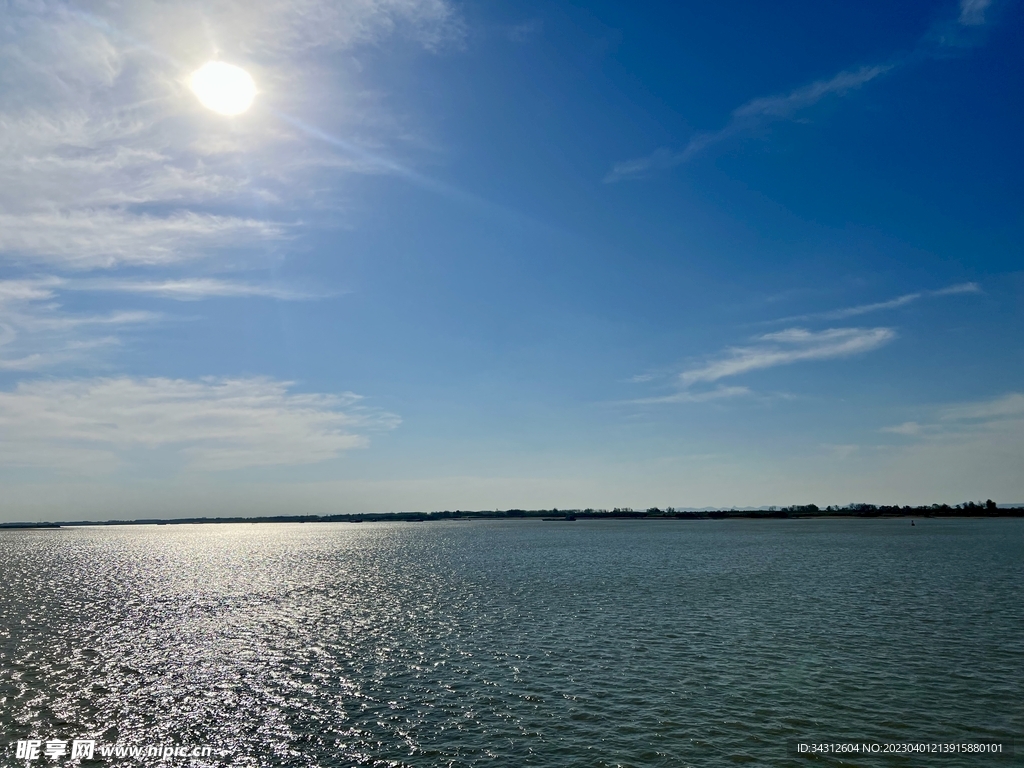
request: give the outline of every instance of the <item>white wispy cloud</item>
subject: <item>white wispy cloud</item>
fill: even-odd
[[[673,375],[672,381],[677,390],[667,395],[659,395],[629,400],[634,404],[700,403],[753,395],[747,386],[717,384],[720,380],[757,371],[801,362],[844,358],[866,353],[882,347],[896,338],[896,332],[888,327],[865,328],[835,328],[817,331],[794,327],[780,331],[755,336],[748,345],[731,347]],[[659,377],[649,373],[631,378],[631,383],[646,383]],[[716,385],[706,389],[700,385]]]
[[[53,290],[63,282],[60,278],[53,276],[24,279],[0,280],[0,309],[7,303],[22,301],[34,301],[52,298],[55,294]]]
[[[893,434],[908,436],[919,435],[922,431],[922,425],[914,421],[908,421],[898,425],[888,427],[884,427],[881,431]]]
[[[629,402],[636,404],[690,403],[699,403],[722,399],[744,396],[751,394],[749,388],[737,386],[719,387],[714,389],[700,392],[695,392],[684,390],[669,395],[635,399]]]
[[[679,382],[685,389],[697,383],[708,383],[754,371],[806,361],[842,358],[865,353],[883,346],[897,337],[892,328],[839,328],[816,331],[799,328],[792,328],[756,337],[752,345],[730,348],[716,358],[678,374]]]
[[[755,98],[733,110],[729,121],[720,130],[696,133],[682,149],[660,148],[648,155],[614,163],[604,180],[607,184],[633,178],[641,178],[685,163],[714,145],[735,136],[753,132],[772,121],[790,119],[829,96],[842,96],[913,60],[944,55],[948,50],[977,44],[978,40],[965,28],[980,27],[986,23],[986,12],[992,0],[961,0],[959,18],[955,21],[941,20],[932,25],[921,38],[914,52],[881,63],[844,70],[830,77],[804,85],[787,93]]]
[[[54,380],[23,382],[11,391],[0,392],[0,457],[8,466],[31,466],[88,471],[109,471],[138,457],[140,451],[163,449],[176,454],[186,467],[203,471],[223,470],[257,466],[311,464],[338,457],[348,450],[366,446],[370,432],[393,429],[400,421],[396,415],[364,406],[358,394],[293,394],[293,383],[263,378],[180,380],[161,378],[139,379],[125,377],[78,380]]]
[[[158,38],[179,56],[214,42],[224,48],[248,47],[265,51],[268,57],[286,58],[318,48],[348,49],[361,44],[377,44],[396,37],[407,37],[428,48],[458,43],[466,30],[454,4],[444,0],[347,0],[341,3],[324,0],[291,0],[284,4],[271,0],[218,0],[214,2],[184,1],[170,4],[153,0],[139,0],[122,8],[117,20],[148,39]],[[196,29],[207,29],[208,37],[197,40]]]
[[[118,278],[64,278],[53,274],[35,277],[0,281],[0,370],[29,371],[77,362],[99,363],[98,351],[104,348],[115,348],[121,345],[119,333],[127,329],[173,319],[164,313],[137,309],[115,309],[100,313],[82,313],[68,310],[61,302],[66,292],[109,292],[161,297],[178,301],[195,301],[212,298],[267,298],[286,301],[308,300],[326,297],[324,293],[316,294],[278,285],[263,285],[216,278],[188,278],[153,280]]]
[[[82,339],[74,338],[36,338],[33,347],[44,351],[24,353],[17,353],[17,345],[12,344],[10,351],[4,350],[0,357],[0,370],[18,372],[33,372],[65,365],[87,362],[94,366],[100,362],[96,354],[105,348],[114,348],[121,344],[121,339],[113,334]],[[23,341],[21,334],[15,334],[11,340]]]
[[[250,219],[186,212],[160,217],[115,210],[86,211],[79,210],[70,212],[39,212],[21,215],[0,214],[0,252],[5,252],[9,261],[43,261],[70,271],[110,267],[124,264],[139,265],[163,265],[197,257],[214,248],[225,249],[260,240],[279,239],[284,229],[272,223]]]
[[[964,25],[971,26],[977,26],[985,23],[985,12],[991,4],[991,0],[961,0],[959,22]]]
[[[902,295],[893,299],[840,309],[803,317],[819,317],[823,319],[843,319],[879,311],[898,308],[916,301],[922,297],[923,293],[912,293]]]
[[[830,95],[843,95],[871,81],[893,68],[893,64],[881,64],[850,71],[843,71],[826,80],[816,81],[785,94],[756,98],[735,109],[729,122],[718,131],[697,133],[682,150],[659,149],[648,156],[615,163],[603,181],[610,183],[647,175],[652,172],[666,169],[685,163],[711,146],[731,137],[751,131],[771,121],[791,118],[799,112],[812,106]]]
[[[227,279],[195,277],[195,278],[152,280],[99,278],[63,281],[62,286],[65,290],[82,291],[103,291],[156,296],[181,301],[195,301],[210,298],[243,298],[252,297],[291,301],[297,301],[322,298],[331,294],[310,292],[279,285],[262,285]]]
[[[125,278],[82,278],[46,275],[29,278],[0,280],[0,310],[17,302],[37,302],[57,298],[61,292],[108,292],[159,296],[184,301],[192,301],[207,298],[236,298],[256,297],[298,301],[329,297],[337,293],[309,291],[285,285],[252,283],[239,280],[210,277],[196,277],[153,279]]]
[[[733,119],[740,122],[745,119],[788,118],[800,111],[816,104],[824,98],[831,95],[843,95],[860,87],[892,69],[891,63],[863,67],[856,70],[840,72],[828,79],[816,81],[785,94],[756,98],[734,110]]]
[[[1013,419],[1024,419],[1024,394],[1013,392],[994,398],[972,402],[956,404],[944,407],[938,412],[939,420],[946,422],[992,422]]]
[[[942,289],[908,293],[888,300],[849,307],[819,313],[791,316],[772,321],[777,323],[803,321],[817,319],[832,320],[845,319],[884,310],[894,309],[914,303],[923,298],[982,293],[981,287],[974,282],[953,285]]]
[[[19,325],[23,328],[30,331],[68,331],[85,327],[106,326],[121,326],[152,322],[160,319],[164,316],[159,313],[148,311],[115,311],[110,313],[85,315],[47,316],[39,314],[11,315],[7,317],[17,317]]]
[[[939,296],[967,294],[974,294],[983,292],[979,284],[974,282],[967,282],[928,292],[924,295]]]
[[[0,371],[31,371],[69,363],[88,361],[98,363],[97,351],[117,347],[121,342],[118,333],[124,329],[157,322],[165,317],[159,313],[143,310],[116,310],[100,313],[77,313],[66,311],[58,301],[58,292],[66,281],[51,276],[31,279],[0,280]]]
[[[974,441],[987,435],[1002,434],[1013,435],[1018,442],[1024,439],[1024,393],[1010,392],[998,396],[971,401],[927,407],[920,421],[907,421],[897,425],[884,427],[879,431],[927,442]]]

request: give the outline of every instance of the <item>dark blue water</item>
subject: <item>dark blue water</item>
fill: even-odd
[[[582,521],[571,523],[521,520],[374,524],[147,526],[0,532],[0,731],[7,765],[16,765],[14,742],[31,738],[92,739],[103,745],[210,744],[214,757],[172,759],[163,764],[255,766],[614,766],[839,765],[838,759],[804,760],[791,753],[792,741],[955,742],[1008,739],[1024,732],[1024,520],[926,520],[776,521]],[[852,765],[1013,765],[1021,756],[858,756],[845,759]],[[97,754],[89,765],[158,764]],[[66,756],[29,764],[78,765]]]

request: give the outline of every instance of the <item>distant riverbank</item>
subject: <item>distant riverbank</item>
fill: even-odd
[[[630,508],[561,510],[556,508],[532,510],[470,510],[320,515],[287,515],[252,517],[205,517],[93,521],[0,523],[0,529],[38,529],[83,526],[124,525],[159,525],[224,523],[413,522],[506,519],[542,519],[548,521],[565,521],[621,519],[661,521],[690,521],[736,519],[801,519],[902,518],[1024,518],[1024,506],[1000,507],[991,501],[949,505],[909,506],[857,504],[845,507],[820,508],[815,505],[738,509],[700,509],[652,508],[636,510]]]

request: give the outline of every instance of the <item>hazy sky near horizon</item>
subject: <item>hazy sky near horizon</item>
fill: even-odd
[[[959,502],[972,498],[1024,503],[1024,155],[1021,148],[1024,8],[1013,0],[943,2],[465,3],[448,0],[73,2],[7,0],[0,44],[0,520],[499,508]],[[188,87],[190,73],[215,58],[245,68],[259,89],[251,110],[230,118],[205,109]]]

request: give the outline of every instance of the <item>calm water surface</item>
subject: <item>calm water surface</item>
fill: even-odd
[[[214,758],[170,760],[169,765],[298,766],[691,766],[840,764],[795,758],[787,745],[795,739],[903,741],[1019,738],[1016,757],[848,758],[853,765],[1020,765],[1024,759],[1024,520],[829,521],[534,521],[125,527],[0,532],[0,734],[4,765],[17,765],[11,741],[29,738],[93,738],[108,744],[210,744]],[[106,758],[85,765],[139,765],[138,760]],[[78,765],[65,757],[33,765]]]

